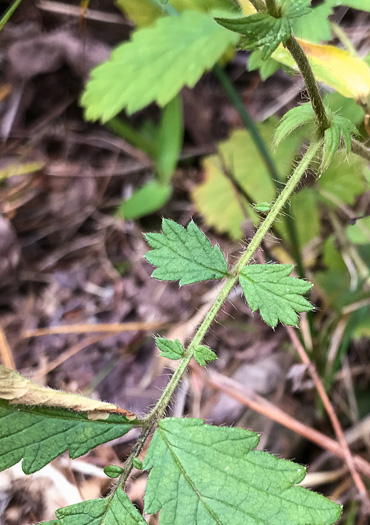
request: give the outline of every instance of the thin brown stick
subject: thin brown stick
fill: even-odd
[[[0,326],[0,355],[2,363],[8,368],[15,370],[16,370],[16,368],[12,352],[4,332],[2,328]]]
[[[320,432],[292,417],[272,403],[252,391],[248,391],[244,386],[232,379],[213,371],[206,371],[195,363],[191,363],[192,368],[195,368],[207,384],[237,400],[242,404],[301,435],[310,441],[340,458],[345,460],[345,452],[343,448],[339,443]],[[353,458],[356,468],[366,477],[370,478],[370,463],[356,454]]]
[[[109,336],[109,333],[104,335],[100,335],[90,336],[72,346],[55,359],[49,362],[36,373],[33,378],[36,382],[42,377],[46,375],[72,357],[76,355],[81,351],[90,346],[100,341]]]
[[[149,331],[163,329],[166,325],[162,322],[133,322],[129,323],[85,324],[58,326],[23,331],[23,336],[25,339],[40,336],[62,334],[87,333],[104,333],[108,332],[112,333],[121,333],[129,331]]]
[[[361,496],[365,498],[368,498],[367,490],[363,481],[359,474],[358,474],[354,458],[346,441],[342,428],[332,405],[321,380],[314,365],[311,361],[293,328],[287,326],[287,331],[293,344],[297,351],[302,362],[307,368],[309,372],[328,415],[340,445],[343,451],[343,457],[347,465],[356,486]]]

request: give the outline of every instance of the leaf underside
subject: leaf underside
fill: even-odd
[[[89,420],[87,413],[76,413],[69,410],[34,406],[12,405],[7,401],[0,399],[0,469],[3,470],[12,466],[23,459],[22,468],[26,474],[30,474],[42,468],[59,455],[69,449],[69,454],[71,458],[79,457],[98,445],[122,436],[134,427],[125,417],[111,414],[106,420]]]
[[[272,327],[275,327],[279,321],[287,325],[296,326],[298,322],[298,317],[296,312],[304,312],[312,310],[312,305],[301,295],[306,293],[312,288],[312,284],[301,279],[288,277],[293,269],[293,265],[277,264],[252,264],[243,268],[239,278],[242,289],[248,304],[252,311],[260,310],[261,316],[266,323]]]
[[[281,460],[267,453],[253,450],[259,440],[257,434],[238,428],[212,427],[197,419],[168,418],[162,421],[155,433],[144,462],[144,470],[150,470],[145,498],[145,511],[153,514],[161,510],[160,525],[231,525],[330,525],[337,521],[341,513],[341,507],[320,495],[295,485],[305,477],[305,468],[286,460]]]
[[[228,275],[227,263],[218,245],[213,246],[192,220],[186,229],[172,220],[163,219],[162,224],[163,233],[146,233],[146,240],[152,248],[145,256],[149,263],[157,267],[151,275],[159,280],[172,281],[179,281],[180,286],[206,280],[220,279]]]

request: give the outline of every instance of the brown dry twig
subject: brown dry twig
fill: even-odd
[[[149,331],[158,330],[163,328],[167,325],[162,322],[132,322],[128,323],[113,323],[81,324],[49,327],[45,328],[26,330],[23,333],[23,338],[27,339],[29,338],[48,335],[66,334],[99,333],[121,333],[129,331]]]
[[[355,460],[346,441],[343,430],[321,380],[314,365],[311,361],[293,328],[289,327],[285,327],[294,346],[297,351],[302,362],[307,368],[315,385],[317,391],[323,403],[325,409],[328,415],[338,440],[343,453],[343,459],[345,460],[354,482],[361,496],[364,500],[368,499],[368,495],[366,487],[358,472]]]
[[[207,371],[192,361],[191,367],[197,371],[204,381],[215,389],[224,393],[235,399],[244,405],[274,421],[294,431],[324,449],[345,460],[345,452],[341,444],[322,433],[303,423],[292,417],[272,403],[252,391],[248,391],[243,385],[234,380],[214,371]],[[356,468],[366,477],[370,478],[370,463],[356,454],[353,459]]]

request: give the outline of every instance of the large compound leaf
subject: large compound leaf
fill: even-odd
[[[122,490],[119,489],[114,492],[113,496],[107,498],[90,500],[59,509],[56,512],[57,520],[53,520],[48,522],[44,522],[44,525],[144,525],[147,523],[133,504]]]
[[[193,87],[204,72],[212,67],[231,44],[236,44],[239,37],[216,23],[211,17],[197,11],[184,11],[180,16],[159,18],[153,26],[137,30],[133,35],[131,41],[120,45],[112,54],[110,59],[93,70],[82,99],[82,104],[86,111],[86,118],[93,120],[101,119],[104,123],[125,108],[128,113],[132,113],[156,101],[160,106],[164,106],[174,98],[185,85]]]
[[[146,259],[157,268],[153,272],[152,276],[160,280],[173,281],[180,280],[180,286],[210,279],[221,279],[228,275],[228,266],[219,246],[213,246],[207,238],[195,224],[192,220],[186,229],[172,220],[163,219],[162,224],[163,233],[146,233],[146,240],[153,249],[146,254]]]
[[[79,457],[98,445],[120,437],[127,433],[133,426],[126,417],[111,414],[107,419],[90,420],[87,413],[79,412],[63,409],[38,406],[12,405],[7,401],[0,399],[0,471],[8,468],[23,459],[22,467],[25,474],[30,474],[42,468],[59,455],[69,449],[69,454],[71,458]]]
[[[169,418],[160,422],[152,440],[144,464],[144,469],[150,470],[145,498],[145,510],[149,513],[157,513],[161,508],[160,525],[213,525],[330,525],[337,521],[341,513],[340,506],[317,494],[296,486],[305,476],[305,468],[286,460],[281,460],[267,453],[253,450],[260,438],[252,432],[238,428],[215,427],[207,425],[200,419],[183,419]]]
[[[312,284],[301,279],[289,277],[293,269],[293,265],[277,264],[252,264],[244,267],[241,272],[239,278],[242,289],[248,304],[252,311],[260,310],[261,316],[266,323],[272,327],[275,327],[279,321],[287,325],[296,326],[298,322],[298,317],[296,312],[304,312],[312,310],[312,305],[301,295],[308,292],[312,288]]]

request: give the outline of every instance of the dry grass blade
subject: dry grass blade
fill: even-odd
[[[130,331],[149,331],[161,329],[165,327],[165,323],[159,322],[132,322],[130,323],[113,323],[91,324],[82,324],[59,326],[37,329],[28,330],[24,331],[23,336],[26,339],[34,337],[45,336],[45,335],[87,333],[120,333]]]

